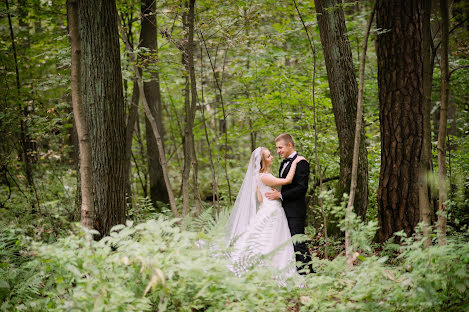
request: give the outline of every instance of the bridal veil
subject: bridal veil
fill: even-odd
[[[247,229],[249,222],[255,218],[257,208],[256,189],[257,186],[256,177],[259,172],[261,164],[261,155],[262,147],[258,147],[252,152],[249,163],[248,168],[231,213],[229,221],[227,225],[228,241],[230,243]]]

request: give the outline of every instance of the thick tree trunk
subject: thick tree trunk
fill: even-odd
[[[337,190],[337,197],[341,199],[343,193],[349,193],[352,165],[357,107],[357,97],[358,91],[350,44],[348,39],[343,8],[339,6],[337,0],[315,0],[317,16],[331,94],[331,100],[339,139],[340,161],[340,177]],[[366,215],[368,200],[368,170],[367,153],[365,145],[364,127],[361,127],[360,144],[358,169],[357,190],[353,206],[357,215],[364,219]]]
[[[79,4],[77,0],[67,0],[68,26],[71,45],[71,80],[72,102],[74,121],[78,138],[79,150],[79,176],[81,199],[81,215],[80,219],[82,226],[90,229],[94,229],[95,212],[94,207],[91,149],[90,140],[87,125],[85,119],[85,114],[82,101],[81,90],[81,62],[80,58],[81,52],[81,44],[79,32],[79,20],[78,18]]]
[[[118,15],[115,1],[82,0],[79,5],[80,29],[80,34],[82,45],[82,70],[81,75],[82,97],[85,110],[86,121],[90,135],[95,215],[94,228],[99,231],[101,235],[108,235],[113,225],[124,223],[126,218],[126,208],[125,193],[126,189],[125,172],[125,112],[120,61],[120,52],[117,22]]]
[[[419,221],[419,194],[418,189],[419,173],[423,139],[423,110],[425,101],[423,87],[423,1],[419,0],[403,1],[394,1],[378,0],[377,5],[377,28],[384,30],[377,38],[378,78],[380,114],[381,152],[381,167],[379,185],[377,197],[378,205],[378,219],[379,229],[376,237],[377,241],[382,242],[392,237],[393,233],[403,230],[410,236]]]
[[[148,169],[150,181],[150,195],[152,204],[156,207],[158,201],[168,203],[169,199],[164,180],[160,161],[158,147],[148,118],[146,118],[146,133],[147,147]],[[149,50],[140,56],[147,68],[149,64],[156,63],[158,58],[157,39],[156,2],[153,0],[142,0],[141,5],[141,23],[140,46]],[[162,122],[162,114],[160,84],[158,71],[153,69],[149,74],[151,79],[144,82],[144,87],[145,95],[153,115],[156,121],[161,138],[164,144],[164,130]]]
[[[438,170],[439,184],[438,227],[439,236],[438,241],[440,245],[446,245],[446,213],[447,215],[446,203],[448,196],[447,192],[446,169],[446,145],[447,123],[449,88],[449,69],[448,58],[449,24],[448,0],[440,0],[440,6],[442,22],[441,33],[441,59],[440,63],[441,73],[441,101],[438,140]]]

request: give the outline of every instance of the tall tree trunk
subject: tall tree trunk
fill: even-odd
[[[368,22],[363,44],[362,53],[360,60],[360,67],[359,86],[357,104],[357,112],[355,132],[352,169],[350,191],[350,195],[346,211],[345,221],[346,225],[345,236],[345,243],[346,261],[349,269],[351,269],[356,256],[352,254],[351,230],[350,223],[351,214],[357,185],[358,170],[359,150],[361,137],[363,116],[363,95],[364,79],[366,55],[369,34],[375,11],[375,7],[376,3],[374,3],[370,18]]]
[[[343,192],[349,194],[353,154],[355,130],[355,124],[357,112],[357,85],[351,50],[346,28],[343,8],[339,5],[337,0],[315,0],[317,16],[331,94],[331,100],[338,134],[340,155],[340,177],[337,189],[337,197],[341,200]],[[368,200],[368,170],[367,153],[365,145],[364,127],[362,125],[361,132],[358,169],[357,190],[353,206],[355,213],[364,220],[366,215]]]
[[[155,118],[153,116],[146,98],[143,86],[142,76],[137,63],[136,63],[132,53],[132,48],[129,42],[127,35],[121,27],[120,32],[123,40],[127,51],[129,54],[130,61],[134,64],[134,70],[140,95],[142,100],[146,116],[149,120],[155,137],[158,145],[158,149],[160,158],[160,162],[162,166],[164,179],[166,188],[168,193],[170,206],[173,213],[174,217],[179,217],[179,215],[176,204],[169,177],[169,173],[166,161],[165,150],[164,152],[163,144],[156,122]]]
[[[190,190],[189,180],[191,167],[192,157],[191,148],[192,144],[191,139],[193,138],[192,131],[192,126],[193,120],[191,112],[190,93],[190,82],[188,57],[189,41],[188,35],[189,31],[188,11],[189,4],[186,0],[184,9],[183,7],[184,12],[182,16],[182,21],[185,35],[182,53],[182,62],[185,68],[184,76],[185,80],[184,95],[184,108],[185,106],[184,121],[183,146],[184,162],[182,177],[182,184],[183,206],[182,215],[186,216],[189,210]]]
[[[132,149],[133,135],[136,123],[138,119],[138,114],[139,92],[138,85],[136,80],[134,80],[133,90],[132,93],[132,97],[126,124],[125,149],[125,155],[126,175],[125,179],[126,183],[127,204],[132,205],[132,198],[131,179],[130,175],[131,171],[131,161]],[[143,191],[146,191],[145,187]]]
[[[424,94],[423,115],[423,138],[420,163],[419,176],[419,182],[418,186],[419,190],[419,199],[420,221],[424,222],[425,247],[429,247],[431,244],[431,234],[432,212],[433,210],[430,205],[431,195],[429,191],[429,185],[427,177],[432,168],[431,133],[431,118],[430,114],[431,108],[431,98],[433,74],[433,69],[431,61],[431,29],[430,25],[431,11],[431,1],[424,1],[423,39],[423,90]]]
[[[146,118],[146,135],[147,147],[148,169],[150,181],[150,195],[152,204],[156,207],[158,201],[168,203],[169,201],[168,195],[163,177],[161,164],[159,160],[159,153],[157,143],[148,118]],[[140,55],[146,69],[150,63],[156,63],[158,59],[157,36],[156,2],[153,0],[142,0],[141,5],[141,23],[140,46],[148,49],[148,51]],[[162,108],[159,75],[158,71],[152,69],[149,74],[151,79],[144,82],[144,87],[145,95],[153,115],[155,118],[164,147],[164,129],[162,121]]]
[[[78,17],[79,9],[79,4],[77,0],[68,0],[67,5],[68,27],[71,45],[71,80],[72,100],[73,114],[78,138],[79,150],[79,166],[81,202],[81,215],[80,219],[82,226],[91,229],[94,227],[95,214],[94,207],[91,148],[89,134],[87,125],[85,119],[85,114],[82,101],[81,90],[81,62],[80,58],[81,52],[81,44],[79,32],[79,21]]]
[[[197,100],[197,95],[193,56],[194,52],[194,33],[195,11],[195,0],[189,0],[186,4],[188,10],[183,15],[183,25],[187,34],[184,40],[185,41],[182,58],[185,69],[185,117],[184,140],[184,154],[183,185],[183,217],[188,213],[189,205],[189,177],[192,164],[194,172],[193,173],[194,178],[193,187],[194,197],[197,210],[200,210],[200,197],[197,182],[197,162],[196,158],[193,131],[194,122]]]
[[[419,195],[418,190],[419,172],[423,138],[423,109],[425,100],[423,86],[423,5],[421,0],[399,1],[378,0],[377,5],[377,28],[384,30],[377,38],[378,76],[380,115],[381,151],[381,166],[377,198],[378,204],[378,221],[379,227],[376,238],[378,242],[383,242],[391,237],[396,231],[404,230],[409,236],[414,232],[414,228],[419,221]]]
[[[440,0],[440,6],[442,22],[441,33],[441,59],[440,63],[441,73],[441,101],[438,140],[438,170],[439,184],[438,227],[439,236],[438,241],[440,245],[446,245],[446,216],[447,212],[446,205],[447,197],[446,164],[446,145],[447,123],[449,88],[449,75],[448,52],[449,30],[449,23],[448,0]]]
[[[194,40],[195,14],[195,0],[190,2],[188,21],[189,23],[188,49],[187,53],[189,68],[190,83],[191,93],[191,102],[192,126],[194,122],[198,99],[194,60],[195,47]],[[193,178],[193,188],[195,204],[197,213],[200,214],[201,212],[201,202],[200,193],[198,185],[198,164],[195,146],[195,141],[194,136],[192,133],[191,146],[192,156]]]
[[[99,231],[101,235],[108,235],[113,225],[124,223],[126,218],[125,182],[125,108],[123,96],[122,78],[120,62],[120,52],[117,22],[118,15],[115,1],[82,0],[79,6],[80,37],[82,43],[81,74],[82,98],[85,110],[86,121],[90,137],[95,215],[94,228]]]

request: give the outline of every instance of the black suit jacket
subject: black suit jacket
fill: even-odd
[[[297,164],[296,171],[291,184],[286,185],[282,186],[281,190],[282,200],[282,205],[284,209],[287,218],[306,218],[306,211],[305,196],[308,188],[309,174],[309,164],[306,160],[302,160]],[[280,173],[283,167],[280,167],[279,172],[279,177],[284,178],[288,175],[292,162],[290,162],[287,166],[282,175]],[[298,154],[293,157],[294,160]]]

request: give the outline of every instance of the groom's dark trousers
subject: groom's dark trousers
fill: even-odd
[[[285,211],[290,231],[292,236],[298,234],[304,234],[306,215],[306,211],[305,196],[308,188],[309,172],[309,163],[303,159],[297,165],[296,171],[291,184],[282,186],[281,192],[282,198],[282,205]],[[311,257],[305,242],[293,245],[296,255],[296,261],[302,262],[305,266],[311,259]],[[292,161],[290,161],[284,171],[281,174],[282,166],[280,168],[279,173],[279,177],[284,178],[286,177],[290,169]],[[310,272],[314,272],[310,264],[308,267]],[[298,156],[296,155],[291,159],[293,160]]]

